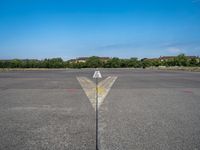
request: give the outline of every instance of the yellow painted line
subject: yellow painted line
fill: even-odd
[[[96,84],[92,81],[85,77],[77,77],[77,79],[82,87],[86,95],[90,101],[94,109],[95,109],[96,99]],[[100,107],[104,100],[111,88],[117,78],[118,77],[109,77],[111,76],[108,77],[100,82],[99,81],[98,88],[98,95],[99,93],[98,97],[99,103],[98,107]]]

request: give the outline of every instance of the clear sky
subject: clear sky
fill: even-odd
[[[165,55],[176,55],[180,53],[184,53],[188,55],[193,55],[200,56],[200,0],[53,0],[0,0],[0,59],[23,58],[21,59],[32,58],[41,59],[45,58],[60,57],[66,60],[72,58],[83,56],[104,56],[125,58],[134,57],[142,58],[147,57],[157,57]]]

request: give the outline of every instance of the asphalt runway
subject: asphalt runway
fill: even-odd
[[[117,76],[116,80],[99,108],[99,149],[104,150],[200,150],[200,73],[184,72],[177,72],[136,69],[100,69],[103,77],[102,81],[109,76]],[[78,70],[68,69],[67,70],[31,71],[13,71],[0,73],[0,150],[86,150],[95,150],[95,110],[85,92],[76,77],[85,77],[89,80],[93,81],[92,76],[95,69],[82,69]]]

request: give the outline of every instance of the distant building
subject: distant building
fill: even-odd
[[[141,61],[158,61],[160,59],[158,58],[145,58],[141,59]]]
[[[79,58],[69,60],[70,63],[84,63],[91,57],[77,57]],[[109,57],[98,57],[101,61],[105,61],[105,62],[109,60],[111,58]]]
[[[178,56],[160,56],[159,59],[161,61],[168,61],[173,59],[177,57]],[[193,58],[198,59],[198,57],[196,56],[184,56],[188,59],[192,59]]]
[[[158,58],[144,58],[140,60],[142,61],[169,61],[174,59],[178,57],[176,56],[161,56]],[[186,58],[190,60],[190,59],[194,58],[198,61],[199,61],[199,57],[195,56],[185,56]]]
[[[161,61],[166,61],[171,60],[177,57],[178,56],[160,56],[159,59]]]
[[[77,64],[78,63],[82,63],[80,62],[84,63],[86,62],[86,60],[90,57],[80,57],[76,59]]]
[[[108,57],[99,57],[101,61],[107,62],[107,61],[112,58]]]

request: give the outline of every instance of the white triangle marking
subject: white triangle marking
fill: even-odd
[[[87,96],[91,103],[94,109],[95,109],[96,105],[96,86],[94,82],[85,77],[77,77],[77,79],[82,87]],[[100,107],[103,102],[105,98],[109,92],[112,86],[117,78],[116,76],[109,76],[98,84],[98,92],[99,90],[98,97],[98,107]]]
[[[102,76],[100,72],[101,71],[95,71],[93,77],[94,78],[102,78]]]

